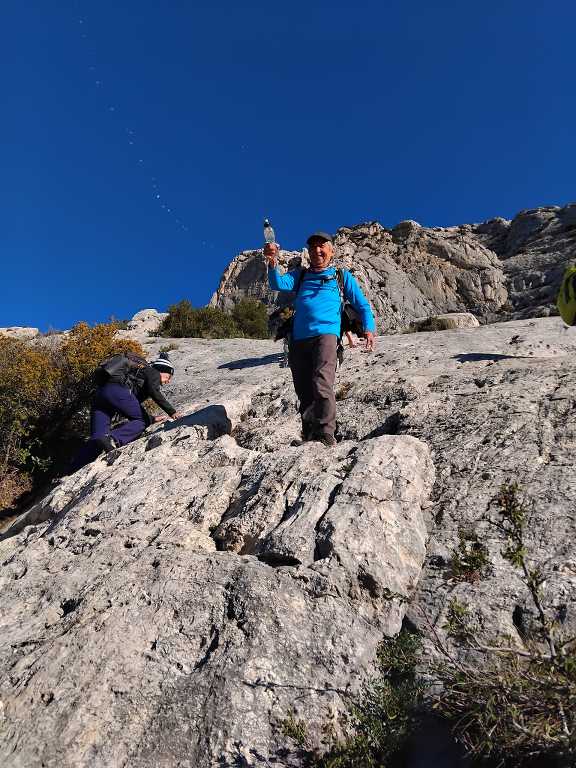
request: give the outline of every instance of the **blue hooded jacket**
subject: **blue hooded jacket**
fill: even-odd
[[[341,313],[342,305],[335,267],[331,266],[319,272],[306,271],[300,285],[295,301],[295,312],[293,332],[293,340],[301,340],[324,334],[340,335]],[[344,300],[350,303],[359,314],[365,331],[375,331],[375,323],[371,309],[356,280],[347,270],[342,270]],[[277,268],[268,268],[268,278],[270,289],[278,291],[295,291],[301,272],[300,268],[281,275]]]

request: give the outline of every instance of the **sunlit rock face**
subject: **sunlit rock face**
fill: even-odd
[[[448,227],[424,227],[412,220],[402,221],[390,230],[375,222],[340,228],[335,236],[336,264],[351,270],[359,280],[375,311],[380,332],[388,332],[405,328],[415,320],[439,314],[471,312],[483,323],[534,316],[546,316],[554,312],[555,298],[563,271],[573,257],[576,244],[576,203],[564,207],[554,206],[520,212],[512,221],[496,218],[483,223]],[[229,265],[210,303],[227,309],[247,295],[269,303],[278,300],[268,291],[262,250],[241,252]],[[282,251],[279,264],[285,269],[301,262],[301,252]]]
[[[0,334],[9,338],[22,340],[25,341],[33,339],[39,336],[39,328],[14,326],[12,327],[4,327],[0,328]]]
[[[292,765],[279,724],[291,712],[308,723],[310,744],[318,744],[326,721],[337,724],[351,696],[372,672],[378,643],[408,621],[429,636],[432,626],[441,634],[450,598],[468,603],[486,639],[507,636],[507,643],[523,645],[517,617],[529,626],[531,609],[525,586],[502,556],[503,542],[484,517],[490,501],[504,480],[515,478],[535,501],[529,544],[534,558],[549,575],[544,586],[546,601],[570,634],[576,632],[576,559],[576,478],[572,470],[576,443],[574,333],[554,317],[432,332],[380,336],[373,354],[349,349],[337,374],[338,444],[331,450],[318,443],[298,444],[299,422],[289,371],[280,367],[280,347],[269,341],[178,339],[171,355],[177,372],[166,393],[184,415],[178,422],[154,426],[138,440],[66,478],[0,534],[0,764],[9,768],[93,766],[186,767]],[[488,548],[489,568],[480,580],[458,581],[449,567],[462,530],[475,532]],[[152,357],[167,340],[149,339]]]

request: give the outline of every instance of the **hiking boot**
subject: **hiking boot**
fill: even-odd
[[[116,448],[120,447],[116,440],[110,435],[105,435],[99,438],[95,438],[95,442],[102,448],[105,453],[108,453]]]
[[[325,433],[327,434],[320,434],[317,438],[317,440],[327,447],[332,447],[336,446],[337,442],[334,436],[331,434]]]

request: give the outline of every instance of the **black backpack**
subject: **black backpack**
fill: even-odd
[[[336,268],[336,277],[340,294],[342,306],[341,315],[340,341],[345,333],[352,332],[359,336],[363,336],[363,325],[360,315],[352,305],[344,299],[344,278],[342,268]],[[294,302],[276,310],[270,317],[270,321],[277,318],[281,318],[281,322],[276,327],[274,340],[276,341],[288,337],[292,332],[295,313]],[[307,270],[306,268],[301,268],[294,290],[294,294],[298,293]]]
[[[95,383],[100,386],[106,383],[111,382],[117,383],[127,387],[132,390],[136,384],[138,378],[138,374],[148,365],[147,361],[134,353],[128,352],[114,355],[106,359],[100,363],[95,372],[94,377]]]

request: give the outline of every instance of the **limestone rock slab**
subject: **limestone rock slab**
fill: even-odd
[[[269,757],[281,765],[284,741],[277,723],[294,708],[311,723],[312,738],[320,739],[322,713],[343,711],[349,691],[356,689],[373,662],[381,637],[398,631],[406,607],[393,593],[408,596],[415,588],[425,556],[425,524],[421,509],[431,490],[434,472],[426,446],[410,437],[381,437],[358,447],[344,443],[334,452],[317,443],[261,454],[238,445],[229,434],[209,440],[209,431],[192,424],[158,431],[102,458],[65,480],[0,539],[0,592],[4,608],[0,622],[0,698],[3,704],[0,761],[7,766],[133,766],[234,764],[257,765]],[[286,500],[297,492],[299,500],[298,560],[278,559],[274,533],[286,529]],[[242,552],[229,532],[233,519],[241,519]]]
[[[38,328],[28,327],[20,327],[17,326],[13,327],[4,327],[0,328],[0,334],[11,338],[23,340],[29,340],[38,336],[40,332]]]

